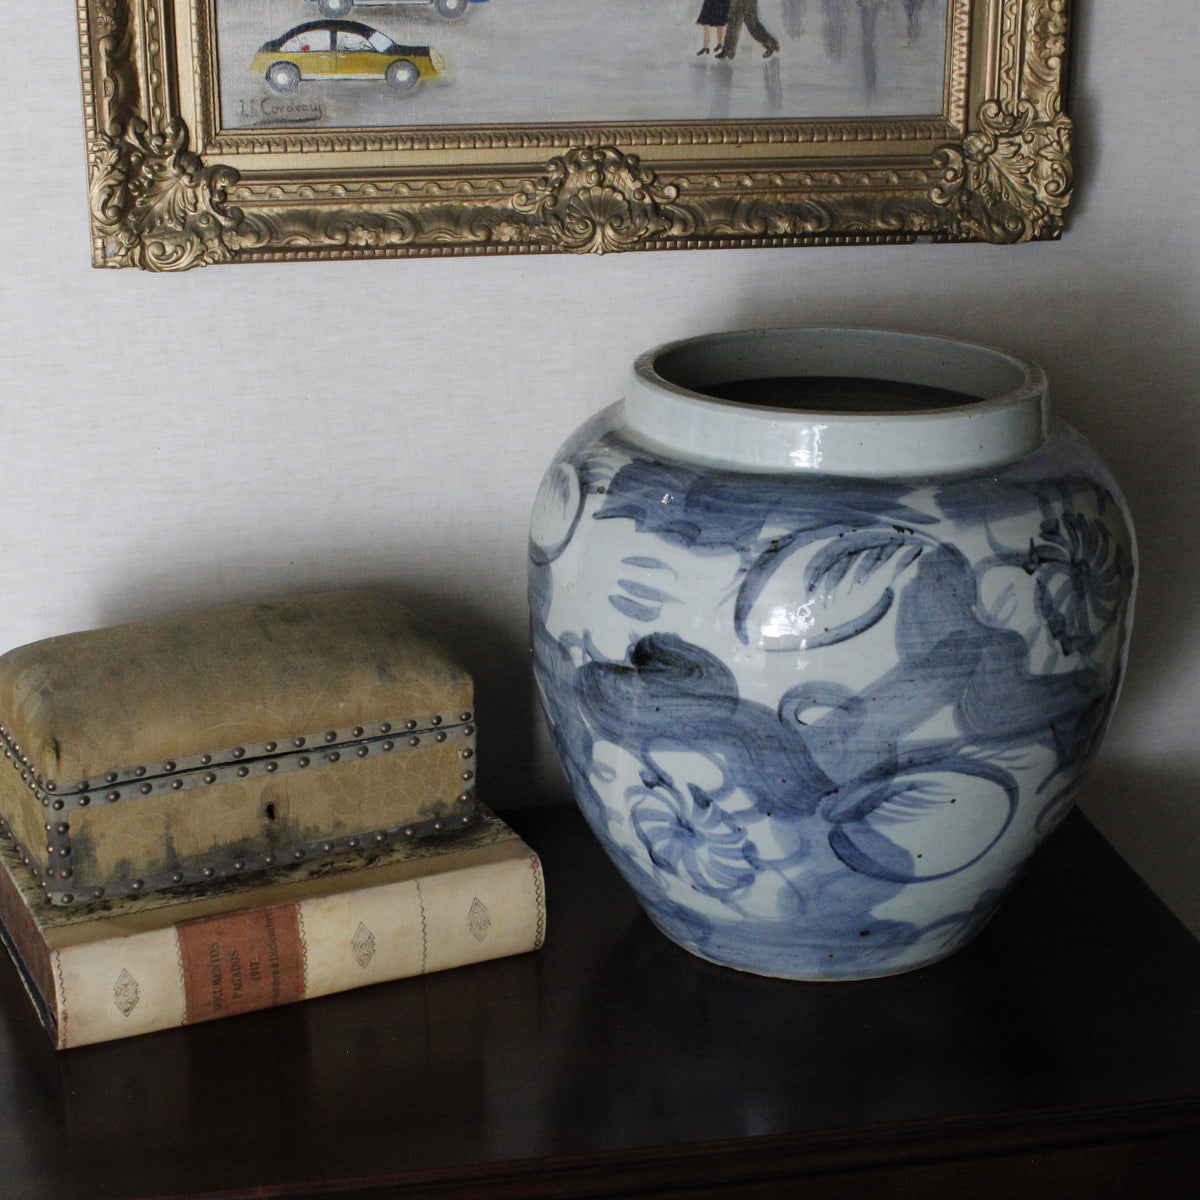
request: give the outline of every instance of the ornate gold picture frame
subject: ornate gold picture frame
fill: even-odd
[[[78,0],[95,265],[162,271],[222,262],[910,242],[914,240],[1014,242],[1058,237],[1072,190],[1069,118],[1062,112],[1067,0],[732,0],[731,4],[662,0],[647,6],[616,0]]]

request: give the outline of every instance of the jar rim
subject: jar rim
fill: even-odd
[[[1048,417],[1046,377],[1038,365],[1008,351],[950,337],[875,329],[794,327],[720,332],[664,343],[635,359],[624,415],[635,438],[713,464],[763,471],[801,471],[868,476],[938,474],[998,466],[1032,453],[1045,441]],[[705,389],[754,380],[793,381],[807,376],[870,381],[964,394],[966,402],[868,411],[798,404],[786,407],[723,397]]]

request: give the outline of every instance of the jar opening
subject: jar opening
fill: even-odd
[[[629,430],[645,443],[707,462],[752,470],[817,471],[864,476],[927,475],[994,467],[1034,451],[1045,439],[1047,418],[1045,377],[1037,365],[1001,350],[948,338],[887,331],[812,328],[745,331],[703,336],[662,346],[638,358],[623,409]]]

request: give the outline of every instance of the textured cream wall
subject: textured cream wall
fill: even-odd
[[[620,394],[630,358],[658,341],[719,328],[800,322],[874,324],[960,335],[1009,346],[1039,360],[1051,375],[1057,409],[1096,441],[1123,482],[1138,518],[1144,566],[1138,628],[1125,695],[1087,802],[1087,810],[1154,887],[1200,933],[1200,537],[1200,230],[1193,200],[1200,191],[1194,59],[1200,48],[1197,6],[1099,0],[1078,9],[1073,108],[1078,127],[1078,201],[1062,242],[1024,247],[944,246],[228,267],[166,277],[91,269],[73,4],[45,5],[37,54],[8,54],[0,78],[0,203],[4,287],[0,302],[0,395],[7,453],[0,475],[0,650],[48,635],[192,605],[330,584],[374,581],[403,586],[426,615],[436,615],[480,684],[483,795],[504,806],[559,785],[538,734],[525,653],[524,556],[526,515],[544,462],[577,422]]]

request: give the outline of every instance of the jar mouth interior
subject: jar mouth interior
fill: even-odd
[[[764,407],[779,411],[830,414],[894,415],[954,408],[979,402],[981,397],[947,388],[859,376],[814,375],[756,377],[711,384],[694,389],[701,395],[742,405]]]
[[[812,330],[751,331],[692,339],[664,347],[646,357],[641,365],[649,380],[719,401],[785,412],[821,414],[872,415],[922,413],[974,405],[1029,390],[1035,383],[1029,364],[1000,350],[950,339],[867,330]]]

